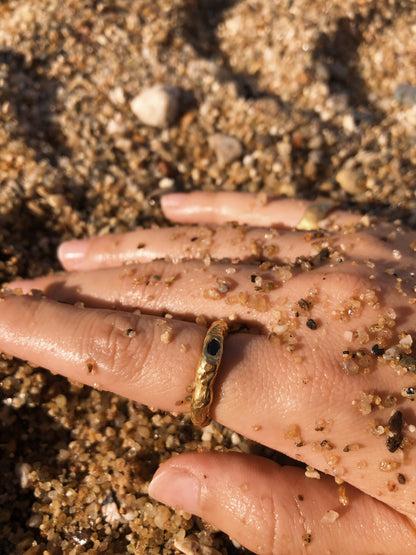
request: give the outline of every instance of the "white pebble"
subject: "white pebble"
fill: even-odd
[[[161,179],[158,184],[159,188],[164,189],[168,189],[174,186],[175,182],[176,181],[172,178],[165,177]]]
[[[29,475],[31,471],[31,466],[27,463],[17,463],[15,467],[15,472],[20,482],[20,486],[23,488],[27,488],[30,484]]]
[[[122,115],[120,113],[116,113],[113,118],[112,118],[108,121],[107,128],[107,132],[111,135],[120,135],[124,133],[126,129]]]
[[[160,505],[157,510],[156,514],[154,518],[154,522],[157,527],[161,529],[164,529],[167,522],[170,519],[171,513],[168,507],[161,505]]]
[[[331,524],[335,522],[338,518],[339,517],[339,513],[337,511],[333,510],[328,510],[323,516],[321,520],[322,523],[325,524]]]
[[[113,89],[112,88],[109,92],[109,97],[110,101],[114,103],[114,104],[121,105],[125,104],[125,97],[124,92],[122,88],[118,86]]]
[[[212,547],[203,544],[197,540],[197,538],[191,535],[182,539],[176,538],[174,541],[174,547],[181,553],[185,555],[193,555],[197,554],[204,555],[221,555],[220,551],[219,551]]]
[[[178,87],[163,85],[156,85],[144,90],[131,101],[131,108],[134,114],[145,124],[154,127],[164,128],[173,124],[179,115],[179,108],[180,90]]]
[[[121,520],[121,516],[118,510],[117,504],[114,502],[109,502],[111,503],[107,503],[102,506],[101,511],[103,515],[105,520],[110,524],[116,523],[117,522]]]
[[[233,432],[231,436],[231,443],[234,445],[239,445],[241,441],[241,439],[239,435],[235,432]]]
[[[406,348],[410,348],[412,346],[413,340],[411,335],[407,334],[407,335],[400,339],[399,343],[402,347]]]
[[[353,115],[351,114],[346,114],[342,119],[342,125],[345,131],[352,133],[356,130],[356,126]]]

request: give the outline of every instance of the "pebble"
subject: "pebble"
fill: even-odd
[[[115,502],[105,503],[101,508],[101,511],[104,517],[105,521],[111,524],[117,523],[121,518],[117,505]]]
[[[15,468],[15,472],[18,478],[20,483],[20,487],[24,489],[28,487],[30,483],[29,475],[32,469],[31,466],[27,463],[17,463]]]
[[[173,178],[165,177],[161,179],[158,184],[159,188],[163,189],[167,189],[171,188],[175,185],[175,181]]]
[[[132,100],[130,105],[133,112],[142,123],[152,127],[165,128],[170,126],[178,119],[179,115],[181,91],[178,87],[166,85],[156,85],[149,88],[145,89]]]
[[[365,182],[361,178],[358,172],[354,170],[350,169],[342,169],[336,173],[336,180],[343,190],[352,195],[358,194],[365,190]]]
[[[394,92],[394,98],[399,104],[407,106],[411,106],[416,104],[416,86],[408,84],[403,83],[398,85]]]
[[[218,162],[222,166],[226,166],[230,164],[241,157],[243,153],[243,147],[240,141],[236,137],[219,133],[210,136],[208,140],[209,145],[215,152]]]
[[[183,539],[175,539],[174,544],[175,548],[181,553],[185,555],[194,555],[198,553],[202,555],[221,555],[221,553],[216,549],[212,547],[201,544],[194,536],[188,536]]]

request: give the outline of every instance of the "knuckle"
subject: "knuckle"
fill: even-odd
[[[364,271],[361,267],[346,262],[336,267],[324,272],[320,272],[320,279],[317,283],[321,283],[322,290],[330,298],[327,300],[333,300],[331,304],[350,297],[360,295],[369,290],[374,289],[374,281],[371,280],[368,273]]]
[[[359,248],[361,247],[363,255],[371,258],[370,252],[374,256],[379,256],[385,253],[390,251],[387,243],[379,235],[374,233],[375,232],[365,230],[366,231],[357,232],[356,237],[358,240],[357,245],[358,243]]]
[[[108,312],[97,317],[95,313],[86,319],[82,333],[82,344],[81,349],[82,355],[85,360],[91,360],[91,365],[103,366],[117,373],[126,373],[135,362],[133,357],[131,341],[126,331],[130,329],[136,329],[137,323],[137,317],[126,313],[112,312]]]
[[[269,553],[275,555],[286,553],[287,545],[283,546],[286,542],[282,539],[288,537],[287,530],[285,530],[283,523],[285,519],[282,513],[283,509],[281,500],[277,491],[272,487],[269,493],[261,495],[256,504],[258,512],[254,521],[250,522],[250,515],[245,515],[246,521],[252,524],[254,529],[258,528],[258,523],[262,522],[261,529],[262,531],[259,544],[257,546],[260,553]]]
[[[122,276],[125,281],[125,285],[129,291],[132,291],[134,298],[145,299],[151,306],[157,306],[163,302],[170,290],[171,286],[176,284],[179,268],[174,268],[168,263],[164,261],[157,261],[145,266],[139,265],[133,265],[127,268]]]

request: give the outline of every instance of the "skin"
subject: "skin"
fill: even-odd
[[[63,243],[58,254],[66,273],[8,285],[28,294],[21,296],[5,293],[0,306],[0,350],[87,384],[107,389],[153,407],[171,411],[189,411],[188,390],[193,381],[206,331],[194,318],[203,316],[207,323],[220,318],[228,321],[233,330],[225,340],[223,360],[214,386],[213,418],[234,430],[319,470],[320,479],[308,478],[300,467],[283,466],[259,457],[234,453],[186,453],[162,464],[149,486],[149,493],[161,502],[199,515],[256,553],[383,553],[416,551],[416,518],[415,404],[401,395],[401,389],[416,385],[416,374],[371,352],[376,342],[388,349],[405,336],[415,336],[415,232],[336,210],[320,225],[327,229],[318,235],[294,229],[308,205],[307,201],[268,200],[242,193],[196,193],[165,196],[162,200],[163,213],[178,226]],[[397,409],[403,414],[403,441],[393,453],[386,447],[389,419]],[[353,353],[362,349],[366,354],[367,365],[355,367],[356,356],[350,362],[359,373],[347,375],[344,350]],[[357,401],[361,395],[378,394],[380,402],[368,415]],[[367,331],[382,318],[383,337]],[[258,259],[285,270],[259,268]],[[44,298],[29,294],[32,289],[42,290]],[[314,265],[302,264],[298,257],[308,257]],[[230,220],[250,227],[229,225]],[[82,301],[85,309],[73,304]],[[388,403],[389,394],[397,401]],[[162,318],[168,312],[174,319]],[[94,372],[88,370],[93,360]]]

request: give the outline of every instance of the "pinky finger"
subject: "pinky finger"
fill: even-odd
[[[394,552],[404,554],[416,552],[416,537],[408,520],[402,515],[351,486],[346,486],[350,504],[347,508],[338,501],[338,487],[330,477],[324,476],[319,482],[305,477],[302,469],[289,466],[282,467],[267,459],[252,455],[212,452],[203,454],[189,453],[178,456],[162,464],[149,486],[149,494],[160,501],[177,509],[196,514],[228,534],[247,548],[259,554],[301,554],[306,546],[308,553],[352,553],[356,555],[372,553],[385,554]]]
[[[268,199],[262,196],[254,194],[237,192],[193,192],[187,194],[177,193],[164,196],[161,200],[163,212],[167,218],[174,222],[186,224],[195,223],[220,225],[231,221],[256,227],[273,227],[283,229],[294,229],[299,223],[312,202],[299,199],[275,198]],[[340,210],[332,210],[330,220],[339,225],[344,225],[359,220],[361,216]]]

